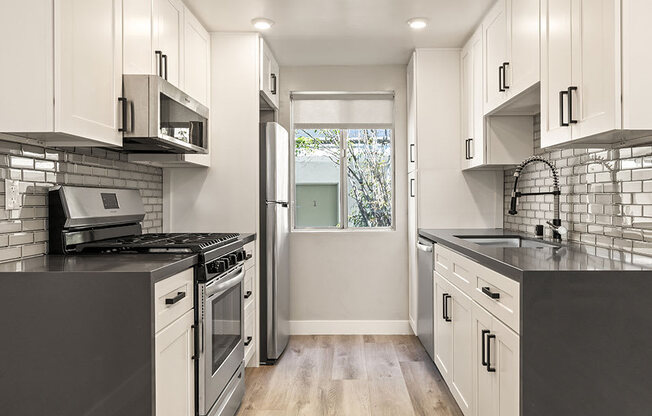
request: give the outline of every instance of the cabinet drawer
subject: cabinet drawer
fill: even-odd
[[[255,287],[254,283],[255,277],[255,268],[251,268],[246,270],[244,280],[244,301],[246,306],[250,304],[254,300],[255,296]]]
[[[247,259],[245,262],[245,269],[249,269],[253,267],[255,264],[256,253],[255,252],[255,241],[252,242],[248,243],[244,246],[244,247],[246,254]]]
[[[245,344],[245,363],[248,363],[255,351],[256,340],[255,321],[256,311],[255,304],[252,302],[245,307],[245,319],[244,324],[245,330],[245,336],[244,340]]]
[[[473,284],[474,270],[477,264],[473,261],[451,250],[444,247],[440,244],[435,244],[435,270],[444,277],[468,295],[470,295],[473,288]]]
[[[157,282],[154,289],[155,303],[154,307],[155,315],[155,332],[159,331],[193,308],[194,301],[193,278],[193,269],[191,268],[164,280]]]
[[[519,283],[492,270],[478,264],[476,264],[475,272],[473,280],[473,289],[471,293],[471,297],[482,306],[517,333],[520,333],[520,292]]]

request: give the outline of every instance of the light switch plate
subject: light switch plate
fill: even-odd
[[[19,209],[21,206],[20,192],[19,181],[15,180],[5,179],[5,206],[7,210],[12,210]]]

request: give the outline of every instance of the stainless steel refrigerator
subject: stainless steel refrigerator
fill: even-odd
[[[289,312],[290,296],[289,273],[289,159],[290,146],[288,132],[276,122],[261,123],[260,134],[260,170],[261,174],[260,241],[260,259],[261,263],[260,276],[260,360],[264,363],[272,363],[279,358],[287,345],[289,337]]]

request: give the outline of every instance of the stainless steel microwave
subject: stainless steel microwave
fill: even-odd
[[[127,152],[136,153],[208,153],[208,123],[209,109],[161,77],[153,75],[123,75],[124,98],[123,113],[124,126],[123,131],[123,147]]]

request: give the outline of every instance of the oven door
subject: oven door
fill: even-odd
[[[199,415],[206,415],[216,401],[240,366],[244,358],[244,350],[243,337],[244,331],[243,278],[245,274],[243,262],[234,269],[226,273],[223,277],[199,286],[203,306],[200,312],[199,320],[202,325],[200,332],[202,336],[200,340],[199,369]]]

